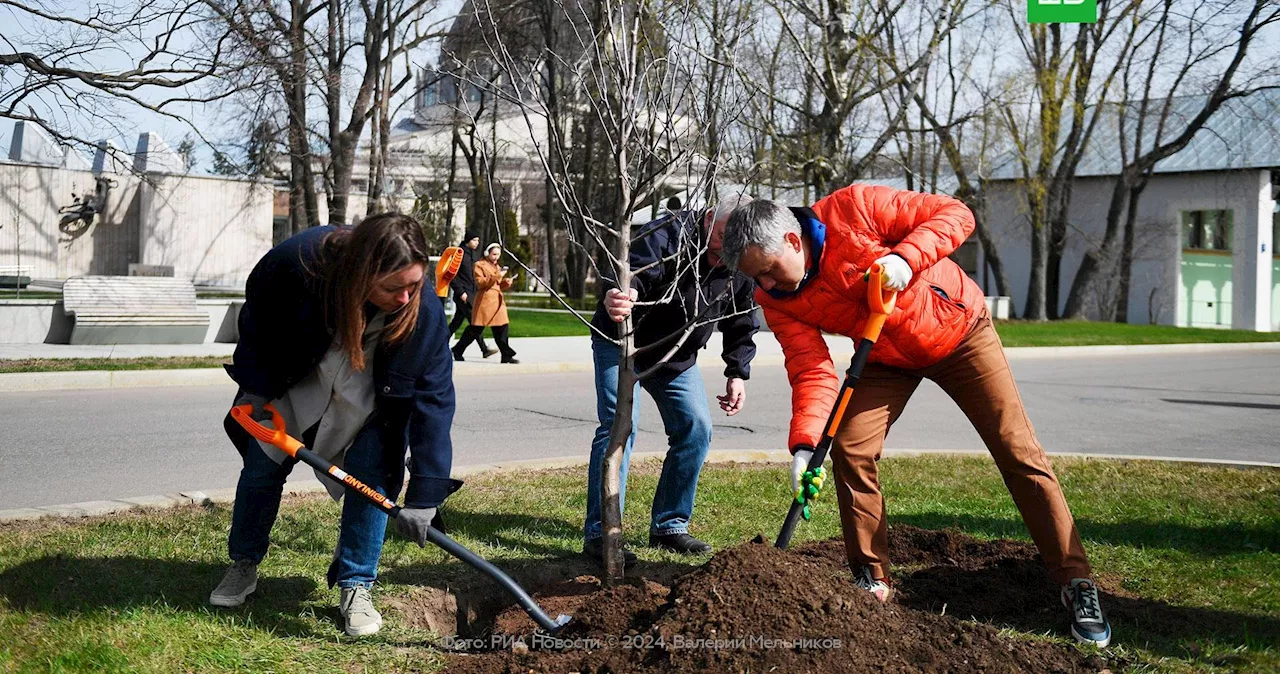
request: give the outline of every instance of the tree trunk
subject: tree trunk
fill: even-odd
[[[561,121],[558,103],[556,58],[547,58],[546,63],[548,94],[547,104],[548,110],[547,126],[548,138],[548,163],[551,168],[544,177],[545,206],[544,210],[546,243],[546,281],[549,288],[553,290],[557,289],[556,276],[557,258],[555,236],[555,227],[558,217],[556,206],[557,200],[553,171],[563,171],[563,164],[559,150]],[[555,54],[554,26],[550,26],[547,31],[548,53]],[[547,9],[548,15],[553,10]]]
[[[1129,193],[1124,226],[1123,245],[1119,269],[1120,274],[1117,303],[1113,321],[1120,323],[1128,323],[1130,295],[1137,209],[1141,193],[1145,188],[1145,180],[1132,188]]]
[[[608,448],[603,464],[602,497],[602,519],[606,568],[606,583],[612,584],[622,580],[625,572],[622,551],[621,488],[620,470],[627,439],[631,434],[633,392],[636,379],[634,365],[635,356],[631,320],[622,323],[618,400]],[[635,140],[635,118],[623,114],[618,119],[618,128],[615,136],[614,161],[617,170],[614,194],[613,224],[617,233],[618,286],[623,289],[630,288],[631,273],[629,259],[631,234],[630,211],[632,205],[633,187],[630,177],[630,146]],[[621,38],[626,41],[624,47],[618,49],[618,63],[617,110],[633,110],[638,103],[636,96],[640,26],[640,13],[623,5],[620,11]]]
[[[1051,320],[1059,318],[1061,276],[1061,266],[1067,238],[1067,220],[1066,213],[1062,211],[1056,211],[1050,222],[1045,270],[1045,303],[1048,316]]]
[[[1121,217],[1126,208],[1127,196],[1133,183],[1133,170],[1127,167],[1116,179],[1106,218],[1106,231],[1102,244],[1096,249],[1086,251],[1080,267],[1072,283],[1063,315],[1067,319],[1084,318],[1086,309],[1085,300],[1086,294],[1103,268],[1107,258],[1111,255],[1115,242],[1118,237]]]
[[[294,3],[288,37],[290,42],[289,82],[284,83],[289,127],[288,136],[291,159],[291,194],[290,198],[291,224],[294,233],[320,224],[318,204],[307,125],[307,102],[306,97],[307,75],[305,32],[303,10]]]
[[[452,235],[454,218],[454,204],[453,200],[457,167],[457,152],[460,139],[455,121],[452,131],[450,146],[450,159],[445,191],[446,203],[445,215],[446,219],[446,226]]]
[[[1031,261],[1026,303],[1022,318],[1030,320],[1044,321],[1048,319],[1046,304],[1046,283],[1048,243],[1048,231],[1042,218],[1033,212],[1031,227]]]

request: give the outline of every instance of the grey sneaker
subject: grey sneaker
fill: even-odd
[[[1112,635],[1111,628],[1100,603],[1100,593],[1091,579],[1075,578],[1062,588],[1061,598],[1063,603],[1072,613],[1071,634],[1079,642],[1093,644],[1100,648],[1104,648],[1109,645]]]
[[[237,560],[224,576],[222,580],[209,596],[209,603],[214,606],[227,607],[236,607],[243,604],[247,596],[256,590],[257,578],[257,564],[244,560]]]
[[[340,610],[345,622],[345,633],[351,636],[359,636],[370,635],[378,632],[382,625],[382,616],[372,605],[370,590],[360,586],[349,588],[341,588]]]

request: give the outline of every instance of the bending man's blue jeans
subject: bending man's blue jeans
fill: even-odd
[[[297,461],[289,458],[279,465],[268,457],[255,441],[243,449],[244,466],[238,482],[228,543],[229,556],[234,561],[245,560],[259,564],[268,552],[270,532],[278,513],[284,483]],[[329,584],[346,588],[358,586],[372,587],[377,575],[377,568],[384,540],[387,518],[385,512],[364,499],[347,495],[343,497],[340,531],[335,555],[328,574]],[[345,455],[343,470],[386,496],[388,484],[399,484],[393,472],[399,470],[403,452],[385,451],[374,427],[365,426]]]
[[[653,501],[650,532],[657,535],[687,533],[693,510],[698,478],[709,447],[712,425],[703,380],[696,365],[674,376],[653,376],[639,384],[653,397],[662,417],[669,445]],[[588,541],[602,537],[601,512],[602,465],[616,411],[620,348],[594,335],[592,341],[599,426],[593,439],[590,457],[584,539]],[[632,412],[632,429],[626,445],[621,468],[621,489],[624,503],[629,458],[636,437],[640,400],[638,390]]]

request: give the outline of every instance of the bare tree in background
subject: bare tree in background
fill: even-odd
[[[62,144],[91,150],[104,135],[104,126],[119,135],[134,128],[129,115],[142,108],[190,125],[183,106],[217,100],[221,94],[198,95],[197,86],[214,76],[226,51],[227,33],[209,29],[195,2],[183,0],[144,0],[134,3],[99,3],[74,9],[49,0],[0,0],[0,15],[8,13],[7,24],[15,29],[0,33],[0,116],[36,125]],[[189,44],[198,38],[206,40],[209,48],[193,54]],[[118,157],[116,161],[126,168],[131,164]],[[192,132],[200,137],[200,130],[192,127]]]
[[[1108,100],[1114,100],[1113,83],[1143,24],[1140,13],[1142,0],[1098,0],[1099,21],[1069,28],[1062,24],[1027,24],[1023,3],[1006,2],[1003,6],[1026,64],[1026,71],[1007,85],[1015,92],[1030,90],[1030,99],[1014,100],[1002,109],[1007,131],[1016,148],[1015,157],[1028,204],[1031,233],[1031,269],[1023,318],[1042,320],[1058,317],[1060,266],[1067,239],[1069,210],[1074,176]]]
[[[975,233],[982,247],[985,266],[990,269],[994,277],[997,295],[1013,296],[997,243],[985,217],[985,178],[990,170],[989,158],[998,154],[999,118],[992,112],[1001,106],[1000,92],[993,81],[996,75],[994,40],[998,39],[991,24],[992,14],[984,11],[972,20],[960,22],[958,29],[945,37],[939,58],[932,62],[929,70],[937,70],[941,82],[919,88],[914,97],[922,123],[922,132],[934,134],[937,141],[937,157],[944,158],[956,182],[954,196],[969,206],[975,217]],[[923,179],[926,158],[922,152],[918,172]],[[937,184],[938,169],[935,162],[932,167],[933,186]]]
[[[371,119],[375,121],[371,147],[371,169],[375,178],[385,175],[385,151],[389,134],[391,98],[413,80],[406,63],[399,78],[396,65],[410,51],[437,35],[427,23],[427,11],[435,6],[434,0],[373,0],[365,3],[309,0],[202,0],[204,6],[234,34],[238,60],[230,69],[237,72],[241,89],[249,82],[277,89],[285,105],[290,167],[290,213],[293,231],[320,224],[316,169],[320,153],[324,154],[323,174],[329,222],[346,222],[358,143]],[[314,107],[324,111],[324,125],[314,124],[309,120]],[[370,185],[373,204],[380,196],[380,183]]]
[[[1184,149],[1224,103],[1262,89],[1280,85],[1280,71],[1267,55],[1261,63],[1248,62],[1249,50],[1268,37],[1275,38],[1274,26],[1280,19],[1280,9],[1274,2],[1256,0],[1248,5],[1222,0],[1200,0],[1186,4],[1165,3],[1141,23],[1143,34],[1140,47],[1124,59],[1123,98],[1110,118],[1116,125],[1123,166],[1113,188],[1107,214],[1105,236],[1099,246],[1088,249],[1072,283],[1063,315],[1068,318],[1084,317],[1090,285],[1113,268],[1121,275],[1115,311],[1103,317],[1127,321],[1137,204],[1157,163]]]
[[[783,44],[797,53],[804,84],[799,95],[785,88],[768,91],[758,88],[755,95],[775,97],[778,105],[797,116],[797,127],[776,139],[801,146],[788,152],[801,160],[802,181],[819,197],[860,177],[879,157],[882,150],[898,132],[920,83],[920,73],[934,56],[944,36],[953,29],[963,0],[951,0],[939,8],[900,0],[881,0],[865,3],[837,0],[816,6],[801,0],[776,0],[773,9],[780,26]],[[882,117],[877,109],[888,100],[888,112]],[[890,58],[899,62],[892,70],[884,63]],[[775,31],[765,28],[766,39]]]

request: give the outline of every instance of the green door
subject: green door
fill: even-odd
[[[1272,278],[1273,287],[1272,289],[1271,318],[1274,331],[1280,331],[1280,257],[1273,257]]]
[[[1232,255],[1228,252],[1212,252],[1183,250],[1181,262],[1181,284],[1179,288],[1179,308],[1177,325],[1185,327],[1218,327],[1229,328],[1232,324]]]

